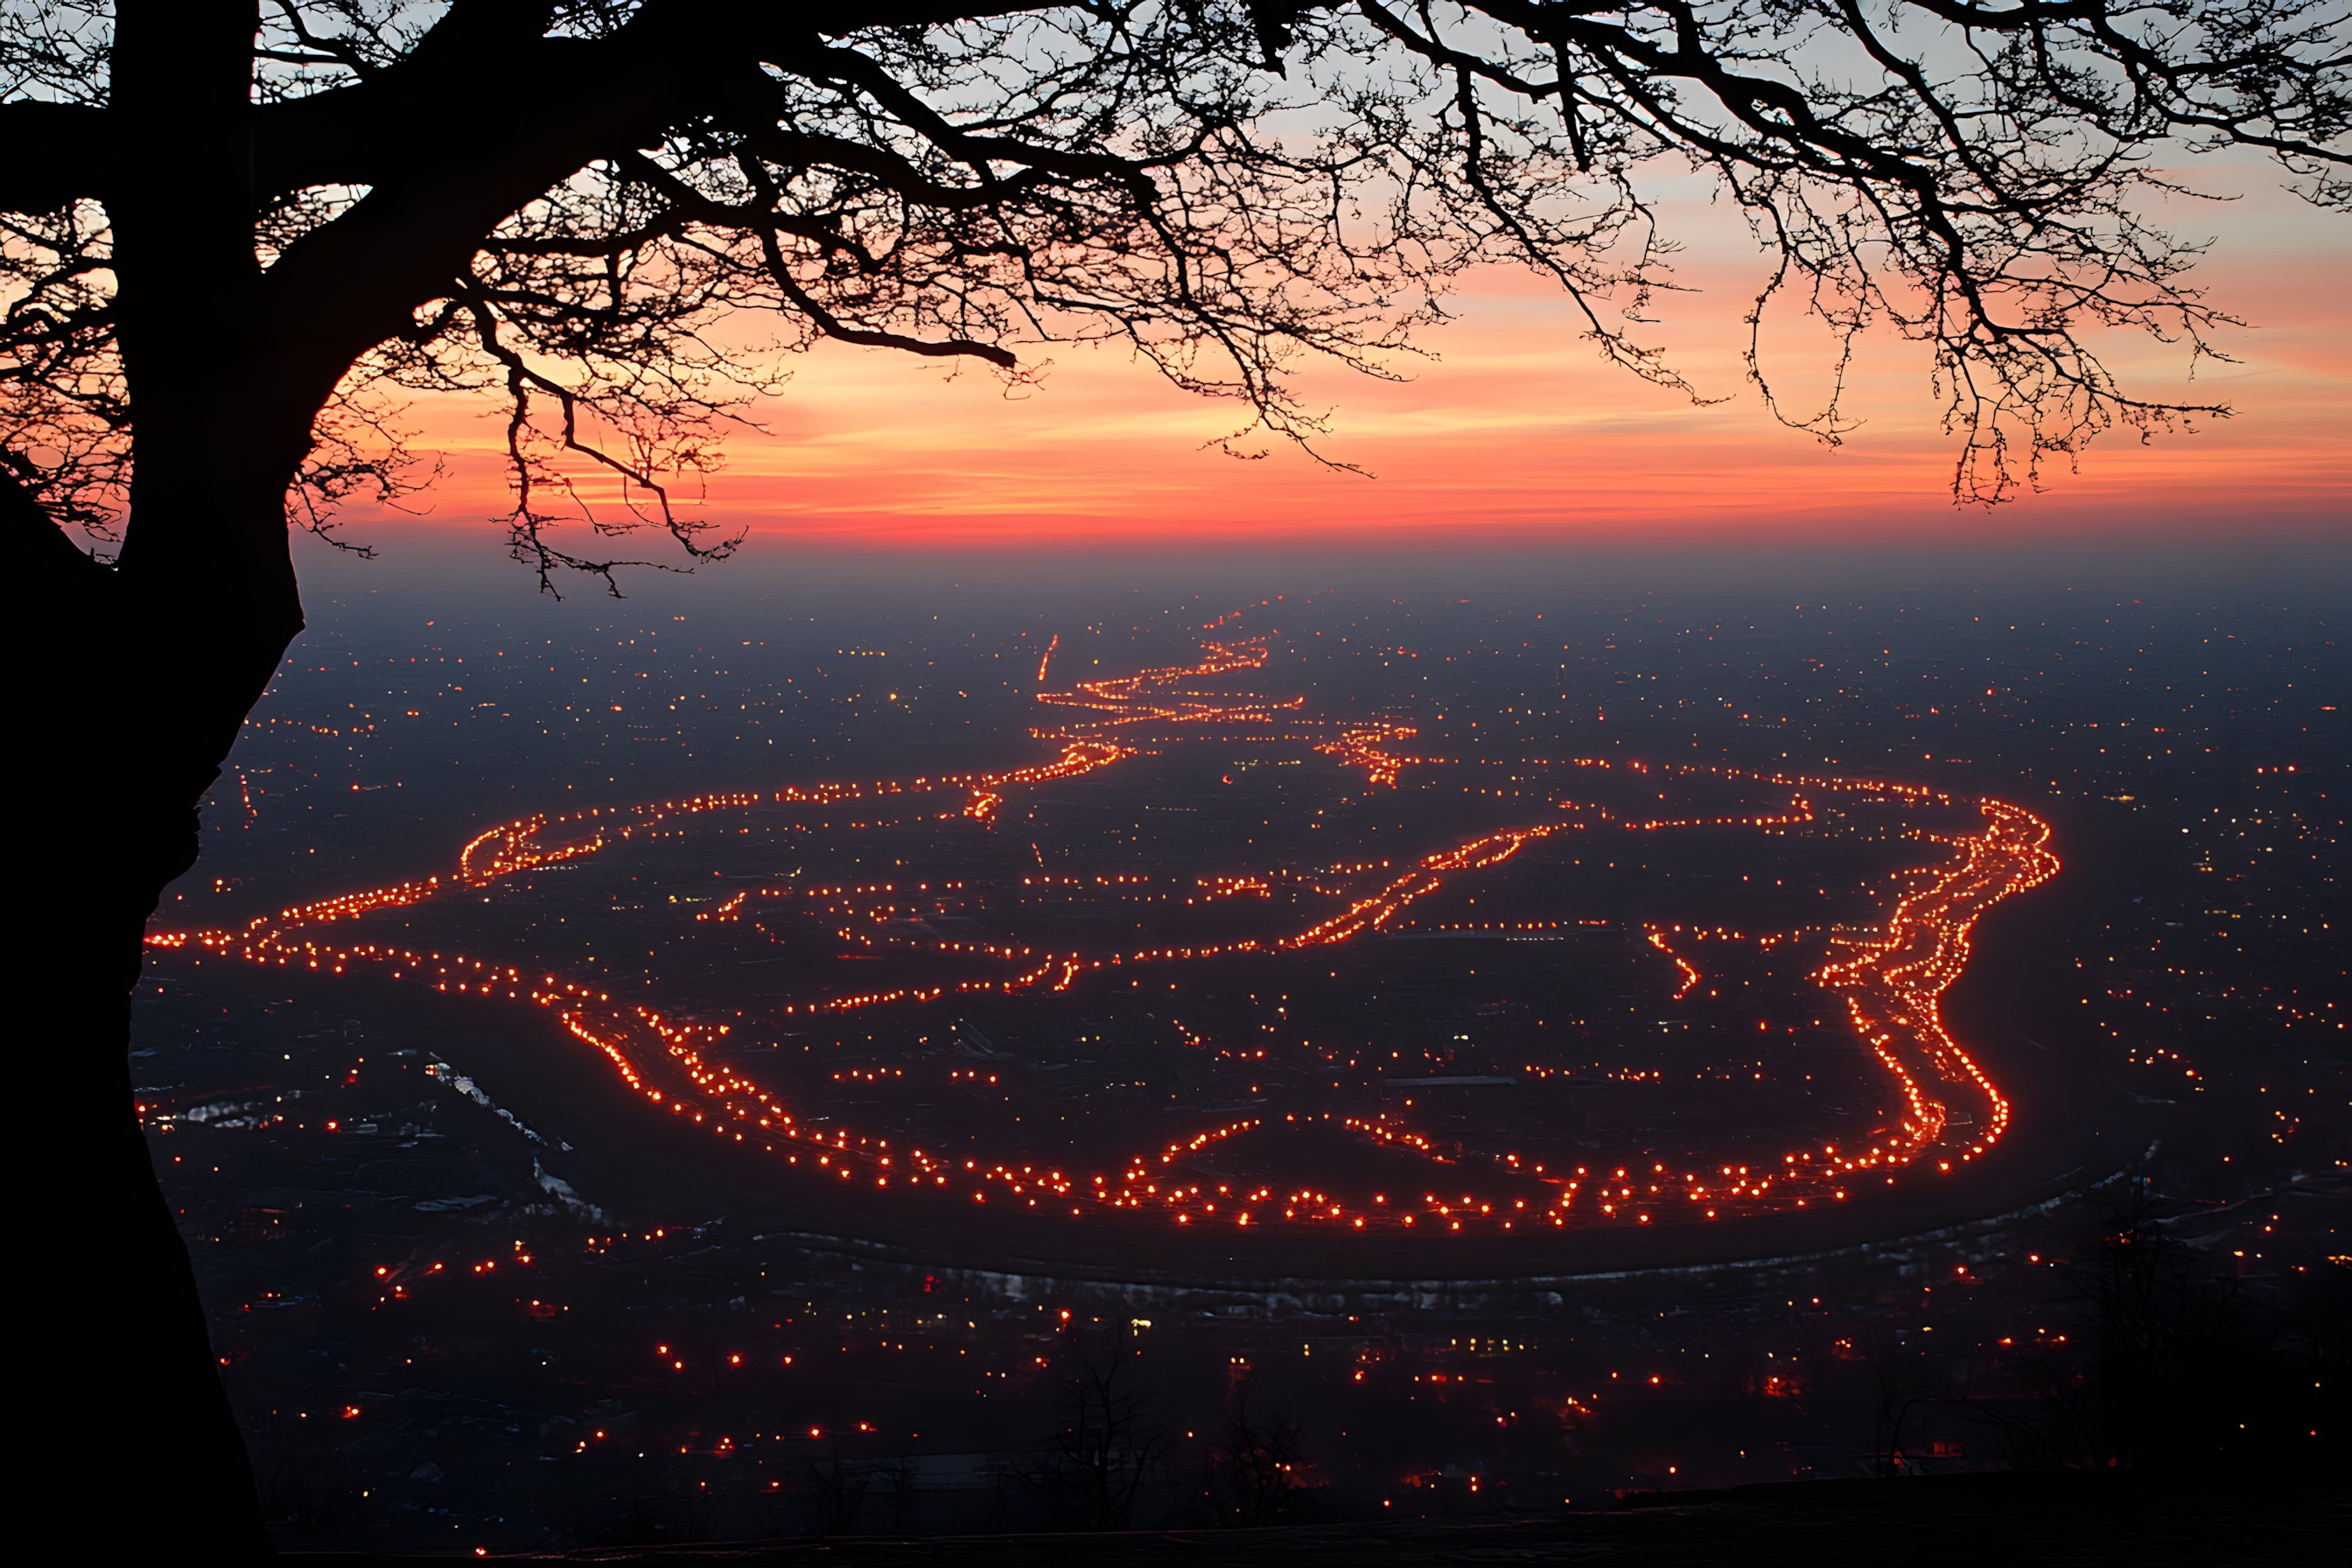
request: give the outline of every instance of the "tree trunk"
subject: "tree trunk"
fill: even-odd
[[[275,495],[280,570],[160,582],[128,566],[102,568],[73,546],[21,492],[7,488],[4,549],[39,607],[19,625],[18,689],[39,752],[18,764],[20,788],[37,766],[45,796],[19,808],[39,917],[24,942],[20,994],[47,1012],[49,1026],[28,1051],[48,1138],[20,1152],[19,1194],[46,1194],[74,1217],[67,1267],[59,1275],[52,1346],[32,1352],[40,1395],[19,1429],[56,1455],[50,1497],[77,1535],[126,1561],[243,1561],[268,1555],[248,1458],[222,1383],[188,1254],[159,1184],[136,1111],[129,1053],[131,994],[140,979],[145,928],[165,888],[196,860],[199,804],[301,622]]]
[[[19,1194],[59,1199],[76,1217],[53,1344],[33,1351],[37,1441],[55,1436],[52,1503],[91,1544],[128,1562],[244,1561],[270,1554],[248,1459],[222,1382],[189,1257],[137,1119],[128,1044],[147,927],[167,886],[196,862],[199,805],[302,622],[287,537],[284,497],[310,447],[313,419],[358,348],[399,327],[402,309],[333,299],[350,320],[272,307],[255,246],[251,110],[257,0],[117,0],[109,107],[124,137],[152,134],[169,158],[122,157],[102,193],[113,233],[121,365],[135,412],[135,460],[120,560],[101,567],[65,538],[15,481],[0,475],[0,560],[35,611],[8,626],[28,754],[11,771],[28,795],[17,811],[40,919],[17,950],[30,962],[19,991],[46,1004],[53,1025],[26,1058],[53,1140],[20,1156]]]

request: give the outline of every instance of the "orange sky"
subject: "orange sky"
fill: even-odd
[[[1307,378],[1306,402],[1334,411],[1328,454],[1373,470],[1370,479],[1322,469],[1291,449],[1245,463],[1203,447],[1236,424],[1234,407],[1182,395],[1118,353],[1063,349],[1042,384],[1010,397],[984,373],[945,381],[936,363],[830,344],[799,360],[787,393],[756,410],[770,433],[736,436],[709,498],[710,514],[770,539],[847,547],[1138,546],[1265,541],[1380,543],[1695,541],[1937,541],[1968,536],[2194,538],[2242,531],[2294,539],[2340,533],[2352,507],[2346,423],[2352,406],[2352,227],[2266,191],[2237,207],[2193,210],[2180,225],[2222,235],[2202,273],[2218,303],[2252,321],[2221,340],[2243,363],[2210,368],[2184,388],[2177,352],[2121,341],[2109,353],[2141,388],[2230,402],[2238,417],[2147,447],[2112,435],[2094,446],[2079,474],[2051,475],[2050,490],[1987,517],[1948,502],[1952,442],[1939,432],[1922,355],[1885,343],[1865,355],[1851,407],[1869,422],[1835,452],[1771,422],[1739,378],[1738,316],[1755,263],[1728,244],[1694,250],[1682,275],[1705,291],[1666,301],[1664,335],[1686,375],[1728,403],[1701,409],[1598,363],[1562,301],[1530,275],[1483,274],[1457,302],[1462,320],[1424,340],[1441,357],[1400,386],[1328,372]],[[475,405],[433,402],[413,408],[410,420],[450,462],[431,516],[469,525],[504,506],[496,425]],[[1820,358],[1795,348],[1783,363],[1791,385]]]

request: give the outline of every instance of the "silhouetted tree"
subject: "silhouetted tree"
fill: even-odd
[[[2183,1242],[2146,1181],[2135,1180],[2110,1214],[2093,1258],[2087,1288],[2096,1321],[2091,1373],[2098,1447],[2107,1462],[2147,1468],[2205,1471],[2239,1465],[2272,1468],[2293,1463],[2310,1434],[2303,1429],[2320,1359],[2296,1353],[2318,1346],[2285,1331],[2244,1289],[2227,1257],[2209,1259]]]
[[[1135,1330],[1124,1321],[1090,1324],[1071,1330],[1059,1424],[1031,1477],[1031,1485],[1063,1521],[1084,1530],[1127,1529],[1145,1487],[1159,1468],[1165,1446],[1165,1432],[1152,1418],[1154,1399],[1141,1385]]]
[[[877,1475],[876,1465],[843,1458],[837,1437],[823,1458],[804,1459],[805,1478],[801,1490],[805,1527],[813,1535],[828,1536],[853,1531],[864,1509],[866,1495]]]
[[[1221,1436],[1208,1457],[1202,1479],[1202,1500],[1213,1522],[1242,1528],[1255,1528],[1295,1521],[1302,1478],[1301,1427],[1282,1411],[1253,1413],[1254,1384],[1244,1381],[1231,1394]]]
[[[872,1468],[873,1479],[878,1484],[879,1526],[893,1533],[904,1534],[913,1531],[920,1510],[921,1498],[918,1489],[923,1472],[919,1460],[912,1455],[902,1453],[876,1463]]]
[[[2237,1254],[2216,1246],[2221,1232],[2207,1232],[2204,1247],[2179,1233],[2208,1217],[2200,1205],[2168,1203],[2137,1175],[2105,1206],[2095,1232],[2082,1238],[2081,1262],[2066,1265],[2079,1295],[2061,1318],[2069,1331],[2016,1346],[1983,1347],[1931,1360],[1920,1347],[1890,1347],[1872,1358],[1879,1389],[1874,1457],[1880,1476],[1918,1474],[1913,1440],[1926,1422],[1948,1431],[1956,1424],[1992,1440],[2014,1468],[2096,1465],[2210,1477],[2233,1471],[2270,1475],[2340,1468],[2342,1394],[2334,1392],[2347,1358],[2352,1272],[2339,1268],[2240,1279]]]
[[[2056,1412],[2035,1406],[2017,1409],[2030,1396],[1994,1382],[1991,1365],[1978,1352],[1931,1356],[1923,1346],[1904,1343],[1899,1338],[1869,1357],[1877,1389],[1871,1459],[1872,1472],[1881,1479],[1916,1477],[1952,1456],[1937,1452],[1937,1436],[1922,1437],[1922,1427],[1930,1427],[1948,1443],[1954,1429],[1973,1434],[1972,1442],[1990,1437],[2007,1455],[2012,1467],[2049,1466],[2063,1459],[2051,1430]],[[2036,1394],[2041,1386],[2028,1379]]]
[[[1903,1428],[1914,1409],[1935,1399],[1930,1370],[1920,1354],[1906,1347],[1892,1347],[1871,1358],[1878,1392],[1874,1419],[1873,1464],[1874,1474],[1884,1479],[1910,1473],[1912,1469],[1902,1450]]]
[[[1881,325],[1927,344],[1961,445],[1958,494],[1991,499],[2118,422],[2146,433],[2194,412],[2126,394],[2090,349],[2090,330],[2141,328],[2203,352],[2218,314],[2183,277],[2193,252],[2148,225],[2143,198],[2168,188],[2158,146],[2257,149],[2323,202],[2346,195],[2346,28],[2335,0],[1481,0],[1477,1],[1104,0],[1058,6],[965,6],[948,0],[13,0],[0,14],[0,531],[25,613],[14,621],[21,879],[37,913],[17,961],[59,1023],[28,1063],[51,1135],[84,1153],[82,1224],[105,1241],[91,1280],[124,1314],[85,1356],[57,1356],[93,1445],[140,1431],[150,1507],[113,1523],[256,1538],[251,1492],[182,1248],[131,1120],[124,1045],[145,920],[196,854],[196,807],[302,621],[287,537],[357,497],[395,502],[419,477],[397,438],[401,389],[467,390],[506,400],[515,552],[540,570],[611,571],[614,533],[665,530],[688,559],[725,553],[733,536],[690,504],[718,440],[786,352],[828,338],[976,365],[1017,383],[1053,342],[1122,342],[1180,386],[1241,405],[1235,444],[1317,433],[1285,377],[1315,355],[1389,374],[1463,268],[1498,258],[1535,266],[1570,293],[1602,357],[1655,383],[1685,384],[1640,333],[1643,310],[1673,279],[1645,192],[1653,174],[1696,168],[1746,214],[1776,268],[1750,321],[1786,301],[1843,340]],[[774,340],[754,352],[709,327],[728,311],[761,312]],[[1789,421],[1830,441],[1849,426],[1836,395]]]

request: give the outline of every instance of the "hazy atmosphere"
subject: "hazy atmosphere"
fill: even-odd
[[[2341,1557],[2352,1269],[2344,846],[2352,567],[2352,21],[2340,0],[1671,0],[1611,9],[1563,0],[1121,0],[1025,7],[657,0],[20,0],[0,9],[0,544],[12,559],[27,1089],[17,1184],[66,1205],[26,1293],[23,1479],[82,1556],[132,1562],[713,1561],[863,1565],[1879,1563],[1889,1552],[2059,1563],[2324,1563]]]

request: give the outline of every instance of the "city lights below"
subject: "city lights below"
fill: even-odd
[[[941,964],[936,980],[795,994],[775,1012],[795,1021],[1015,993],[1047,998],[1116,976],[1173,975],[1210,960],[1269,962],[1406,930],[1416,904],[1460,893],[1548,839],[1616,844],[1627,834],[1785,834],[1820,826],[1825,802],[1976,815],[1974,832],[1909,835],[1936,847],[1871,926],[1811,931],[1827,949],[1807,983],[1842,1004],[1847,1028],[1899,1104],[1893,1117],[1849,1134],[1790,1143],[1764,1129],[1705,1160],[1611,1162],[1442,1142],[1414,1121],[1412,1098],[1362,1114],[1264,1100],[1243,1114],[1202,1112],[1195,1124],[1099,1170],[1077,1170],[1015,1146],[985,1155],[950,1154],[901,1131],[819,1118],[719,1047],[735,1029],[614,994],[614,984],[524,961],[361,939],[353,928],[373,915],[456,897],[480,900],[700,819],[796,812],[813,835],[929,822],[943,831],[991,833],[1025,794],[1220,736],[1282,743],[1361,774],[1367,795],[1395,796],[1409,769],[1444,769],[1450,760],[1399,750],[1419,731],[1402,722],[1324,721],[1304,712],[1304,700],[1225,691],[1213,683],[1265,667],[1266,638],[1206,640],[1196,660],[1036,692],[1063,722],[1032,731],[1051,756],[1020,768],[704,795],[519,817],[475,834],[446,873],[297,904],[238,928],[157,931],[153,947],[331,976],[365,973],[478,1000],[540,1007],[657,1114],[810,1181],[955,1204],[1007,1206],[1068,1222],[1109,1215],[1187,1228],[1314,1226],[1343,1234],[1486,1234],[1696,1221],[1841,1202],[1906,1173],[1941,1178],[1980,1158],[2011,1129],[2011,1101],[1944,1024],[1939,1001],[1967,966],[1973,928],[1991,908],[2055,874],[2050,824],[2022,807],[1885,780],[1590,757],[1522,762],[1526,788],[1482,793],[1528,804],[1532,818],[1402,858],[1170,879],[1134,874],[1024,877],[1029,897],[1098,895],[1234,917],[1229,937],[1049,947],[930,928],[916,917],[901,882],[743,887],[692,912],[688,923],[725,929],[786,904],[834,921],[841,943]],[[1276,1183],[1223,1181],[1204,1155],[1216,1145],[1314,1134],[1419,1163],[1427,1190],[1379,1190],[1344,1170]],[[1674,968],[1674,1003],[1712,984],[1708,942],[1766,955],[1810,933],[1650,923],[1640,933]],[[1767,805],[1648,815],[1564,797],[1542,779],[1608,773],[1664,802],[1672,788],[1772,795]],[[1232,1061],[1264,1058],[1264,1048],[1213,1040],[1176,1024],[1190,1045]],[[1285,931],[1265,925],[1276,892],[1318,913]],[[884,1085],[907,1077],[901,1067],[835,1070],[831,1082]],[[1521,921],[1499,929],[1521,932],[1604,921]],[[1479,922],[1451,921],[1429,930],[1468,935]],[[1508,1080],[1434,1077],[1432,1085]],[[1059,638],[1039,658],[1042,685]]]

